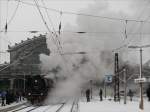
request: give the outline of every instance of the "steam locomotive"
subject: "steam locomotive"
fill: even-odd
[[[34,76],[30,76],[26,78],[26,86],[25,95],[27,99],[27,100],[31,102],[31,104],[39,104],[43,102],[47,96],[49,91],[52,89],[53,85],[53,80],[51,79],[46,79],[42,76],[38,75]]]

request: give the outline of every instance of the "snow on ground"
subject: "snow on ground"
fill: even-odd
[[[19,109],[27,107],[26,105],[23,105],[17,108],[18,109],[13,109],[13,111],[15,111]],[[7,112],[12,112],[12,110],[11,110]]]
[[[18,105],[25,103],[26,103],[26,101],[22,101],[20,102],[14,102],[9,105],[1,106],[0,104],[0,110],[4,109]]]
[[[59,105],[54,105],[52,106],[41,106],[41,107],[37,109],[32,111],[33,112],[54,112],[61,106]]]
[[[80,99],[79,106],[79,112],[139,112],[138,109],[139,111],[138,107],[139,109],[139,103],[138,99],[134,99],[131,103],[128,99],[126,106],[123,102],[123,100],[122,100],[119,102],[115,102],[112,100],[104,99],[106,100],[101,101],[100,102],[98,98],[94,98],[90,101],[92,102],[86,102],[86,100],[87,99],[84,98]],[[41,106],[38,108],[32,111],[33,112],[54,112],[62,105],[58,104],[60,105],[53,105]],[[150,112],[150,102],[146,101],[148,100],[146,98],[144,101],[144,112]],[[72,106],[70,105],[73,103],[68,103],[70,104],[65,105],[61,110],[60,112],[70,112]],[[21,112],[26,112],[31,109],[35,107],[30,107],[23,110],[18,111]]]
[[[124,106],[123,101],[119,102],[117,102],[105,100],[106,101],[99,102],[101,101],[93,101],[88,103],[84,102],[80,102],[79,107],[80,105],[80,112],[138,112],[139,102],[135,101],[131,102],[129,102],[125,105]],[[146,100],[145,104],[145,108],[144,112],[150,112],[150,102],[147,102]]]

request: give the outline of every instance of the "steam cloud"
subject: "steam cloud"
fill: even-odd
[[[69,30],[76,31],[84,31],[88,33],[81,34],[64,32],[60,35],[59,39],[63,48],[63,52],[76,52],[83,51],[88,52],[88,54],[80,55],[82,54],[66,55],[60,56],[55,45],[51,39],[53,34],[48,34],[47,37],[48,38],[47,43],[48,47],[51,51],[50,57],[42,54],[41,57],[40,55],[42,68],[43,72],[50,71],[48,75],[49,77],[54,78],[57,76],[60,77],[66,77],[65,81],[58,81],[55,90],[51,93],[51,97],[60,98],[70,98],[74,96],[79,95],[81,88],[91,80],[102,80],[105,75],[109,74],[113,74],[114,64],[114,54],[113,50],[125,44],[132,45],[138,45],[149,44],[150,40],[147,35],[142,35],[142,40],[140,35],[141,29],[141,24],[139,23],[128,21],[127,26],[124,21],[120,21],[104,19],[88,17],[84,16],[78,16],[76,21],[77,25],[76,26],[66,25],[63,30],[65,31]],[[145,2],[137,2],[137,3],[133,0],[125,2],[124,0],[117,0],[121,2],[128,4],[128,9],[113,10],[112,11],[110,7],[112,2],[108,1],[96,1],[85,9],[81,10],[81,12],[97,15],[119,18],[129,18],[133,19],[138,17],[137,10],[141,5],[138,4],[145,4]],[[120,60],[121,64],[127,62],[131,65],[135,65],[139,63],[139,56],[138,52],[134,50],[130,50],[125,47],[115,52],[119,52]],[[142,27],[142,33],[148,33],[149,25],[145,24]],[[144,54],[144,61],[149,60],[149,49]],[[61,69],[56,72],[52,72],[52,69],[56,68],[58,65]],[[126,39],[124,32],[126,27],[127,29],[128,36]],[[139,33],[136,35],[132,35],[132,33]],[[140,19],[146,19],[144,18],[137,18]],[[145,15],[141,17],[146,17]]]

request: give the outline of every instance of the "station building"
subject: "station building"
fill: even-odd
[[[16,90],[25,89],[25,78],[29,75],[39,75],[41,74],[40,63],[40,54],[44,54],[48,55],[50,54],[50,50],[47,48],[46,39],[46,35],[41,35],[37,36],[34,36],[34,38],[30,39],[29,38],[26,40],[14,45],[15,46],[8,46],[8,51],[10,54],[10,63],[5,63],[0,65],[0,90],[5,89],[9,89]]]

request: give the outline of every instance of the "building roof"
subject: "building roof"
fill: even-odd
[[[8,50],[6,51],[10,52],[18,49],[19,48],[31,43],[42,39],[45,38],[46,40],[46,35],[41,35],[41,34],[38,36],[33,36],[35,37],[30,39],[28,38],[27,40],[23,41],[20,42],[22,43],[18,43],[17,45],[17,43],[13,46],[8,46]]]

